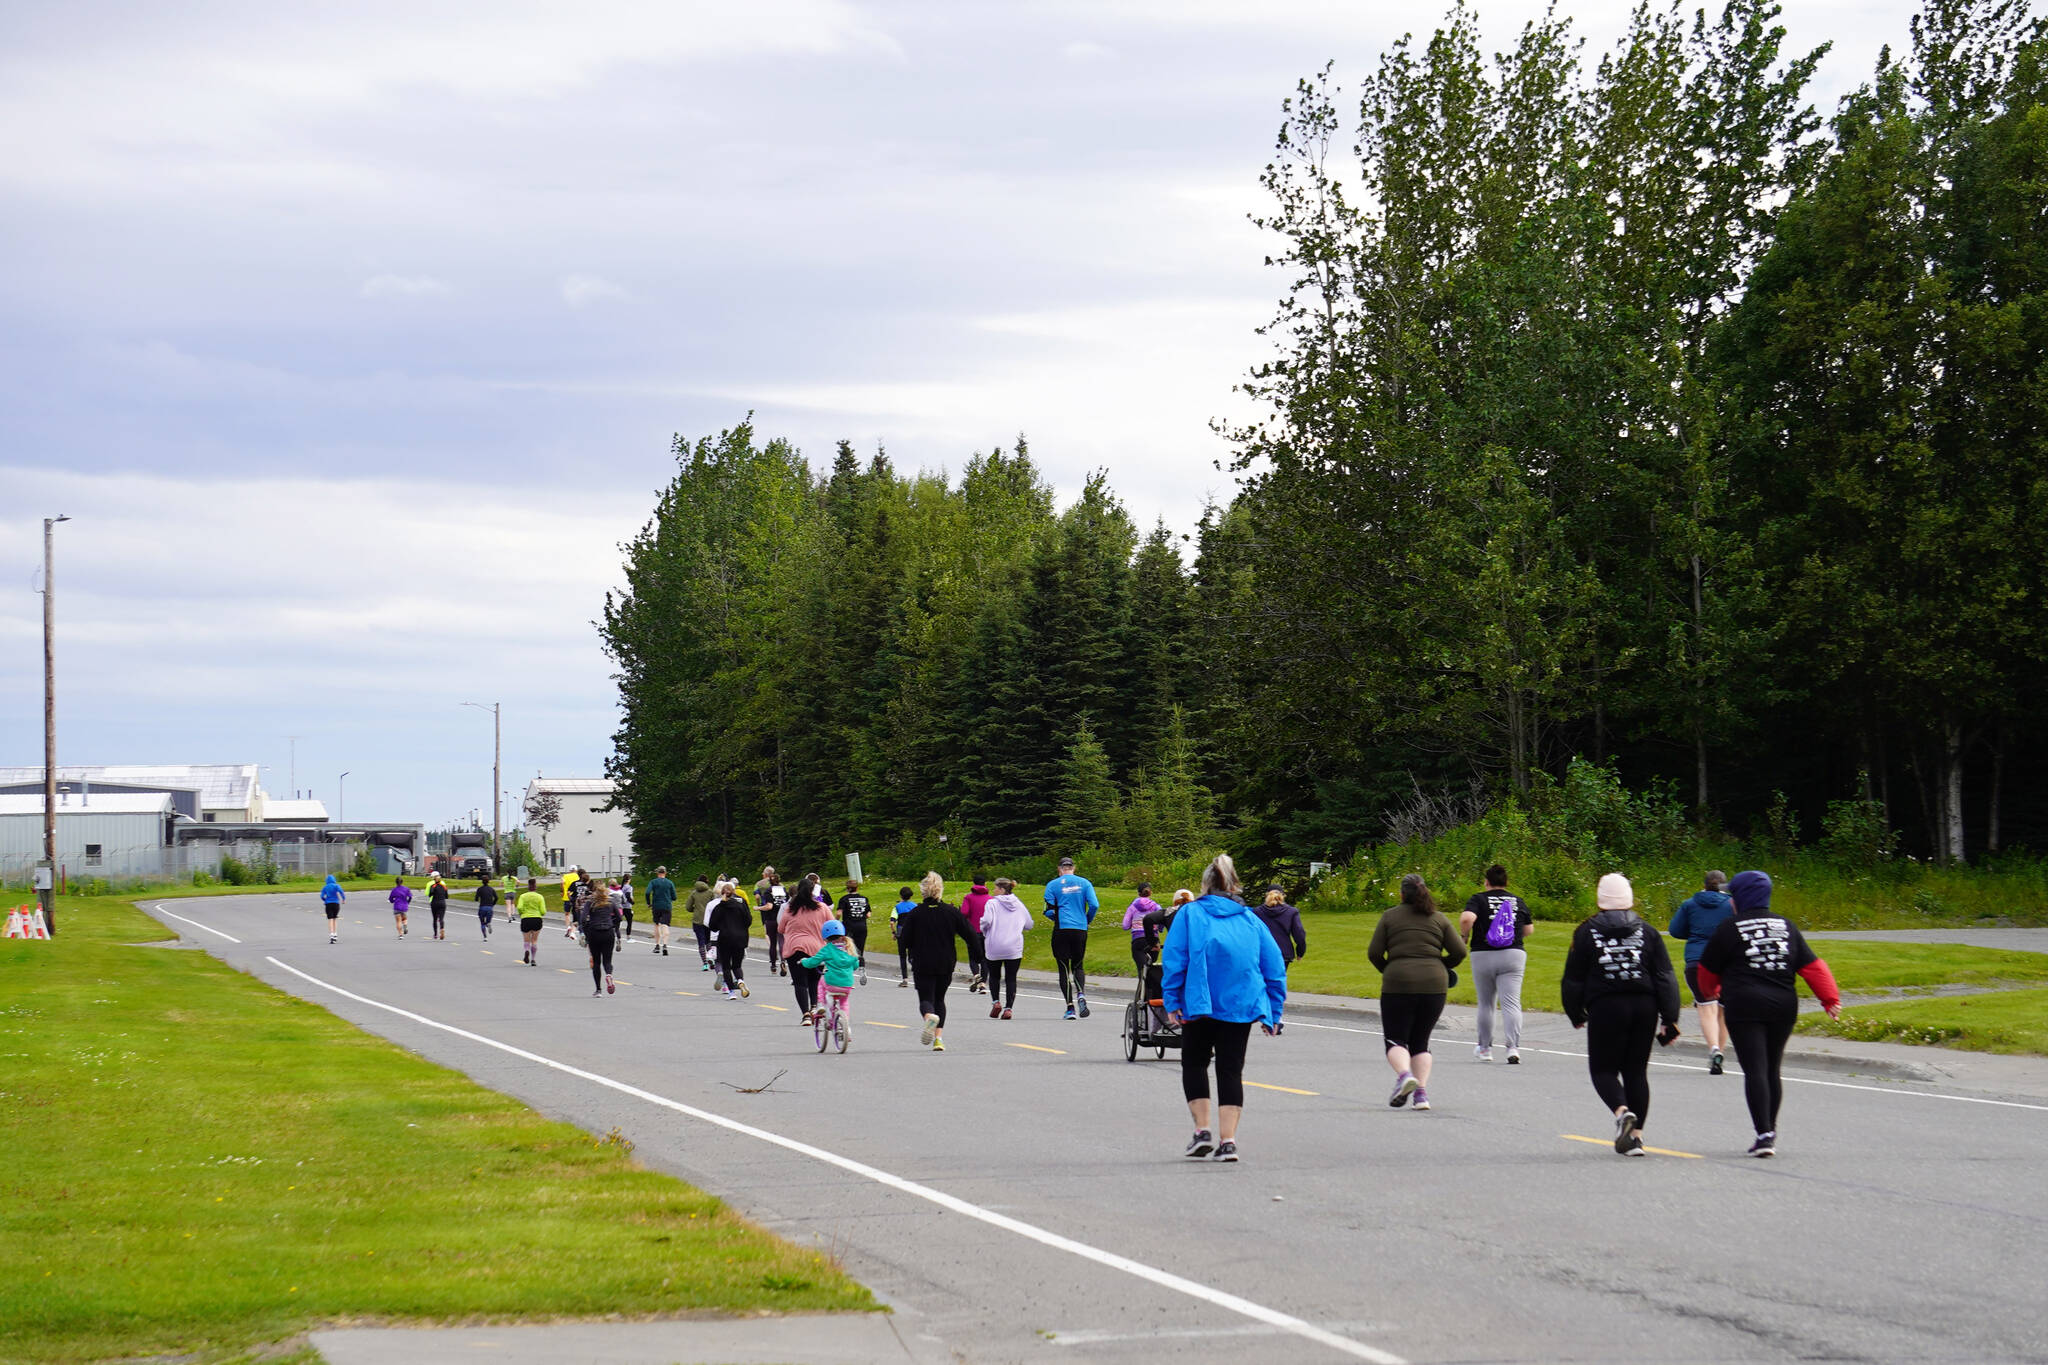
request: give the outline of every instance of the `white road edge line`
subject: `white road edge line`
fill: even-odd
[[[1007,1216],[836,1153],[664,1097],[645,1090],[335,986],[268,955],[269,963],[336,995],[469,1040],[745,1136],[763,1141],[922,1199],[959,1214],[1149,1282],[1376,1365],[1408,1365],[1401,1357],[1385,1352],[1274,1309]]]
[[[159,904],[155,908],[158,913],[213,934],[232,943],[241,944],[242,940],[206,925],[169,911]]]

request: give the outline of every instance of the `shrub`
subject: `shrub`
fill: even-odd
[[[223,854],[219,867],[219,880],[227,885],[238,886],[255,884],[253,874],[249,866],[231,854]]]
[[[1839,867],[1855,870],[1864,870],[1890,861],[1896,852],[1897,834],[1886,826],[1882,804],[1866,797],[1830,802],[1823,823],[1821,850],[1825,857]]]
[[[375,878],[377,874],[375,858],[370,846],[359,844],[345,874],[352,879],[367,880]]]

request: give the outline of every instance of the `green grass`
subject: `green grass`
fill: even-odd
[[[1845,1009],[1839,1021],[1820,1016],[1801,1017],[1799,1032],[1867,1041],[1910,1043],[2006,1054],[2048,1054],[2048,988],[1945,997]]]
[[[169,936],[130,905],[107,898],[64,898],[56,944],[0,940],[0,1142],[9,1154],[0,1202],[0,1244],[17,1251],[0,1283],[0,1359],[28,1362],[83,1361],[171,1352],[218,1360],[329,1321],[488,1319],[630,1313],[874,1310],[876,1301],[823,1257],[768,1235],[697,1189],[635,1165],[627,1147],[558,1123],[193,951],[133,946]]]

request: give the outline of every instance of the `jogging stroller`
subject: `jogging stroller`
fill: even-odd
[[[1182,1041],[1180,1029],[1169,1025],[1162,997],[1160,951],[1156,941],[1151,949],[1146,968],[1139,976],[1132,1001],[1126,1007],[1122,1036],[1127,1062],[1136,1062],[1140,1048],[1155,1048],[1157,1058],[1163,1059],[1168,1048],[1180,1048]]]

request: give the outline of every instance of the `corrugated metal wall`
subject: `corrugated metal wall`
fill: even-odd
[[[60,809],[57,820],[58,859],[70,878],[152,876],[161,872],[165,816],[160,813],[101,813],[88,810]],[[10,881],[21,879],[41,856],[43,818],[40,813],[0,816],[0,877]],[[88,862],[88,845],[99,847],[97,862]]]

